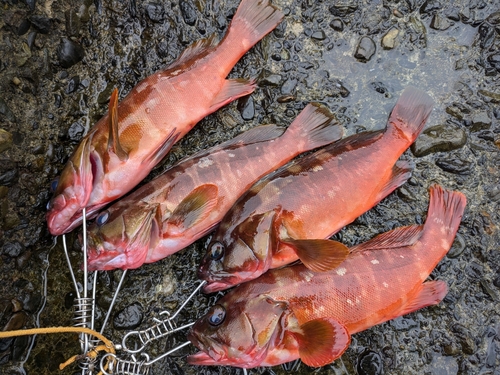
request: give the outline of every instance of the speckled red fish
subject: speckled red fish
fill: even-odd
[[[254,128],[229,141],[189,157],[99,214],[94,225],[88,231],[88,268],[101,270],[137,268],[143,264],[157,261],[182,249],[212,230],[236,200],[242,194],[259,178],[282,165],[300,153],[338,140],[342,135],[342,128],[327,109],[317,104],[309,104],[287,129],[273,125],[265,125]]]
[[[47,222],[51,234],[58,235],[71,231],[82,222],[82,211],[85,207],[87,217],[93,217],[104,206],[128,192],[141,181],[179,139],[183,137],[198,121],[233,100],[253,92],[255,83],[245,79],[225,79],[230,71],[243,54],[274,28],[281,20],[284,14],[264,0],[242,0],[225,37],[217,44],[214,37],[198,41],[185,50],[177,61],[164,70],[148,77],[142,81],[118,104],[118,96],[116,90],[112,95],[108,112],[83,139],[63,170],[58,182],[54,182],[54,197],[48,204]]]
[[[338,243],[326,239],[376,204],[408,179],[412,169],[408,162],[398,160],[402,153],[411,145],[423,128],[432,110],[433,101],[426,93],[414,88],[408,88],[403,93],[391,113],[385,130],[357,134],[325,147],[315,153],[294,161],[262,179],[240,198],[224,217],[201,264],[199,277],[209,282],[203,289],[210,292],[224,289],[257,277],[271,268],[276,268],[300,259],[308,268],[318,271],[331,269],[344,259],[347,253]]]
[[[339,357],[349,345],[352,334],[397,317],[440,302],[448,292],[445,281],[424,281],[451,247],[465,207],[466,199],[462,193],[444,190],[437,185],[430,189],[429,211],[425,224],[398,228],[352,248],[349,256],[337,269],[327,272],[316,273],[307,269],[303,264],[269,271],[257,279],[241,285],[227,293],[207,314],[195,323],[188,335],[189,340],[201,351],[188,357],[188,363],[199,365],[226,365],[248,368],[259,366],[272,366],[300,358],[305,364],[315,367],[324,366]]]

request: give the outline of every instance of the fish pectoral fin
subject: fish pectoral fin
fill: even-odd
[[[175,127],[169,134],[163,143],[158,146],[151,154],[142,161],[142,164],[153,165],[153,166],[159,163],[167,154],[178,139],[180,134],[181,133],[177,132]]]
[[[404,184],[411,176],[412,172],[414,168],[413,164],[407,161],[400,160],[395,163],[392,170],[392,175],[386,183],[382,188],[379,193],[376,200],[376,204],[386,197],[391,193],[397,188]]]
[[[345,326],[331,318],[319,318],[305,323],[300,326],[300,332],[292,332],[298,343],[300,359],[307,365],[313,367],[321,367],[330,363],[342,355],[349,345],[351,340],[350,335]]]
[[[439,280],[433,281],[424,282],[421,286],[419,290],[410,298],[396,315],[390,319],[410,313],[416,311],[425,307],[438,304],[446,295],[448,291],[447,285],[444,281]]]
[[[109,126],[108,149],[109,151],[115,153],[121,161],[126,161],[128,158],[128,154],[122,147],[119,140],[118,125],[118,89],[115,87],[110,98],[108,115],[109,119]]]
[[[412,246],[421,237],[424,227],[423,225],[413,225],[411,226],[400,227],[390,231],[378,235],[370,240],[350,248],[351,253],[367,251],[392,249],[397,248],[403,248]]]
[[[255,81],[247,79],[241,78],[236,79],[226,79],[221,89],[217,95],[212,102],[210,108],[211,112],[216,110],[240,97],[247,95],[253,92],[256,86]]]
[[[294,248],[299,258],[307,268],[315,272],[324,272],[335,268],[346,259],[349,253],[348,247],[339,242],[326,239],[290,239],[282,242]]]
[[[196,188],[183,199],[176,208],[168,220],[168,225],[172,225],[178,227],[180,231],[187,229],[195,225],[206,218],[216,206],[218,201],[218,187],[213,184],[205,184]]]

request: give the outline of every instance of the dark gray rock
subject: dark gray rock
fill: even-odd
[[[77,90],[80,83],[80,79],[79,76],[73,76],[68,82],[68,84],[66,90],[66,94],[70,94],[76,91]]]
[[[68,136],[72,141],[77,142],[81,139],[85,130],[84,126],[79,123],[79,122],[75,122],[69,127],[68,132]]]
[[[19,256],[24,249],[24,246],[20,243],[16,241],[12,242],[6,242],[3,246],[2,253],[11,257],[15,257]]]
[[[384,368],[382,359],[379,353],[373,351],[365,348],[357,358],[356,370],[358,375],[382,375],[384,372],[383,368]]]
[[[449,151],[460,148],[466,143],[467,137],[465,131],[458,127],[449,125],[438,125],[425,130],[417,139],[411,147],[411,151],[415,156],[420,157],[427,155],[431,153]]]
[[[153,3],[148,3],[146,6],[146,12],[148,16],[152,21],[157,22],[162,22],[165,18],[165,10],[164,5],[160,3],[152,2]],[[181,4],[185,3],[186,2],[182,1]]]
[[[435,14],[432,19],[430,26],[432,28],[436,30],[440,30],[442,31],[447,29],[452,25],[450,21],[446,18],[438,14]]]
[[[431,13],[431,14],[442,8],[442,6],[440,2],[436,0],[428,0],[424,2],[424,3],[420,8],[420,13],[423,14],[427,14]]]
[[[314,32],[311,36],[311,38],[317,40],[321,41],[325,39],[326,39],[326,35],[323,30],[321,30]]]
[[[243,119],[248,121],[249,120],[253,119],[253,118],[255,114],[255,108],[254,101],[251,95],[243,98],[239,99],[237,106],[238,109]]]
[[[82,46],[75,42],[67,38],[63,38],[57,49],[57,54],[60,65],[64,68],[68,68],[76,64],[82,60],[84,56],[84,50]]]
[[[474,132],[479,131],[485,129],[489,129],[491,125],[492,120],[491,119],[486,111],[479,111],[472,116],[471,121],[472,125],[471,130]]]
[[[143,317],[143,311],[142,306],[138,303],[133,303],[120,311],[115,315],[113,323],[115,328],[123,330],[126,329],[132,329],[136,328],[141,324]]]
[[[463,160],[459,158],[441,158],[436,160],[436,165],[445,171],[456,174],[466,174],[470,173],[471,167],[471,163],[467,161]]]
[[[356,1],[352,0],[346,0],[342,1],[336,1],[334,5],[332,5],[329,9],[332,15],[339,17],[345,17],[345,16],[354,12],[358,9],[358,5]]]
[[[344,27],[344,25],[341,19],[337,18],[334,18],[330,23],[330,27],[336,31],[340,31],[339,32],[343,31]]]
[[[286,80],[281,87],[281,94],[292,94],[298,82],[299,81],[295,78],[290,78]]]
[[[259,81],[259,85],[264,86],[275,86],[273,87],[279,86],[280,82],[281,84],[282,76],[278,74],[270,74],[266,76],[265,76]]]
[[[7,105],[5,101],[1,98],[0,99],[0,114],[2,114],[8,120],[12,122],[14,122],[16,119],[14,114],[11,110]]]
[[[66,32],[68,36],[75,36],[79,35],[80,31],[81,24],[80,19],[75,9],[73,8],[72,8],[65,11],[65,22]]]
[[[366,37],[366,36],[361,38],[356,49],[354,56],[357,59],[363,62],[365,62],[369,61],[376,51],[376,46],[373,40],[369,37]]]
[[[196,22],[197,18],[197,14],[196,11],[191,2],[185,1],[180,1],[179,4],[183,18],[186,24],[193,26]]]

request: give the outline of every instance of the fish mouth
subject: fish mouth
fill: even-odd
[[[216,292],[224,290],[236,285],[236,283],[227,282],[219,281],[207,281],[207,284],[204,285],[202,289],[203,293],[207,294]]]
[[[212,358],[206,353],[202,351],[200,351],[196,353],[188,356],[187,359],[188,364],[193,365],[220,365],[223,363],[220,361],[216,361]]]

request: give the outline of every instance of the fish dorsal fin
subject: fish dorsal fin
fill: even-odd
[[[118,89],[115,87],[110,98],[108,115],[109,119],[109,129],[108,146],[108,150],[116,154],[121,161],[124,161],[128,159],[128,154],[124,150],[121,145],[119,141],[118,126]]]
[[[159,145],[156,149],[151,152],[149,156],[145,158],[142,162],[142,164],[152,165],[153,166],[159,163],[165,156],[167,154],[178,139],[180,134],[181,133],[177,132],[175,127],[169,134],[162,144]]]
[[[446,295],[448,291],[447,285],[444,281],[439,280],[435,281],[430,281],[423,283],[417,293],[412,296],[401,309],[395,317],[404,315],[418,310],[425,307],[438,304]]]
[[[176,60],[169,65],[167,69],[171,70],[176,68],[187,62],[193,58],[201,55],[205,52],[207,52],[212,49],[218,44],[218,40],[216,34],[212,34],[211,36],[196,41],[189,45],[180,55],[177,60]]]
[[[178,227],[179,231],[183,231],[195,225],[206,218],[212,211],[217,204],[218,200],[218,187],[213,184],[204,184],[196,188],[185,197],[174,210],[167,222],[168,225]]]
[[[393,248],[402,248],[412,246],[421,237],[424,226],[422,225],[411,225],[413,226],[400,227],[390,231],[381,234],[368,241],[355,246],[351,247],[351,253],[378,250],[383,250]]]
[[[321,367],[330,363],[342,355],[343,352],[348,348],[351,339],[346,327],[339,322],[331,318],[321,318],[309,321],[300,326],[300,332],[292,332],[298,343],[300,359],[307,365],[313,367]]]
[[[385,134],[385,129],[381,130],[369,131],[359,133],[340,140],[327,147],[333,149],[329,152],[333,152],[333,154],[339,154],[351,150],[366,147],[370,145],[381,138]],[[320,150],[318,153],[322,151]]]
[[[211,103],[210,110],[214,111],[218,109],[232,101],[238,98],[243,96],[248,95],[254,91],[256,86],[256,81],[243,78],[238,78],[236,79],[226,79],[222,87]]]
[[[317,272],[324,272],[335,268],[346,259],[349,253],[349,249],[341,243],[336,241],[325,239],[290,239],[282,242],[288,245],[292,246],[295,250],[299,258],[306,267],[311,270]]]
[[[386,197],[391,193],[397,188],[404,184],[411,176],[414,166],[411,162],[402,160],[395,162],[392,171],[392,175],[386,183],[379,192],[377,198],[376,204]]]

